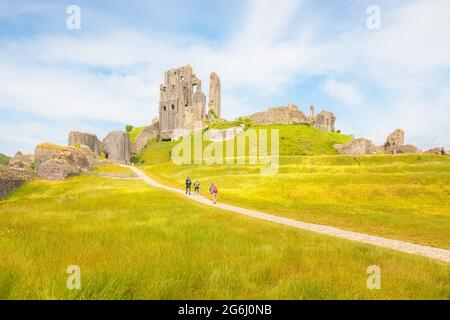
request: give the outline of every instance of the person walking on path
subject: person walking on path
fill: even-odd
[[[196,195],[200,195],[199,194],[200,183],[197,179],[194,184],[194,191]]]
[[[446,155],[446,153],[444,147],[442,147],[441,151],[441,155]]]
[[[216,204],[217,198],[217,194],[218,192],[217,187],[213,184],[215,183],[211,183],[209,191],[210,191],[213,203]]]
[[[192,182],[188,176],[186,179],[186,195],[191,195],[191,186]]]

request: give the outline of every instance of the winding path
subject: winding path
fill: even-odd
[[[138,168],[131,166],[124,166],[131,169],[138,177],[151,186],[180,194],[192,200],[206,205],[244,215],[259,219],[268,221],[322,234],[359,242],[389,249],[405,253],[418,255],[448,263],[450,263],[450,250],[424,246],[406,242],[355,232],[347,231],[334,227],[303,222],[296,220],[264,213],[259,211],[251,210],[235,206],[220,203],[214,204],[208,199],[202,196],[193,195],[187,197],[184,190],[171,187],[164,185],[147,176]]]

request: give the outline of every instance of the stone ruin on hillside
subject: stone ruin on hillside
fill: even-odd
[[[164,82],[160,87],[159,118],[159,124],[160,138],[163,140],[175,140],[193,131],[196,124],[212,118],[205,111],[206,101],[206,97],[202,90],[202,82],[193,72],[191,65],[181,67],[169,70],[165,72]],[[220,92],[220,80],[216,73],[211,73],[209,108],[220,118],[221,109]]]
[[[322,111],[316,116],[313,104],[310,107],[310,112],[308,117],[294,104],[291,103],[286,106],[271,108],[265,111],[255,113],[250,116],[252,123],[256,125],[288,124],[307,124],[312,125],[319,130],[333,132],[335,131],[335,122],[336,118],[332,112],[326,111]]]
[[[102,152],[105,156],[105,158],[113,162],[125,164],[129,164],[131,157],[131,151],[130,134],[120,131],[115,131],[111,132],[101,141],[93,134],[92,134],[73,131],[69,133],[68,146],[85,145],[93,152],[95,156],[99,156]]]
[[[423,152],[420,149],[413,145],[408,144],[404,144],[404,140],[405,134],[402,129],[397,129],[390,134],[389,134],[384,145],[382,146],[376,146],[371,140],[363,138],[355,139],[351,141],[346,144],[337,144],[333,146],[340,154],[354,156],[358,155],[379,154],[419,154]],[[424,153],[439,154],[436,149],[436,148],[427,151]]]

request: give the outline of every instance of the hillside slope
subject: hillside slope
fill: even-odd
[[[320,131],[312,127],[305,125],[274,125],[270,126],[255,126],[250,129],[260,130],[263,129],[267,130],[270,137],[270,130],[276,129],[279,130],[280,141],[279,146],[280,156],[295,156],[306,155],[310,156],[319,155],[337,155],[338,153],[333,147],[334,144],[342,144],[353,140],[350,136],[337,133]],[[143,152],[139,154],[139,163],[154,164],[170,160],[170,155],[172,148],[179,142],[152,142]],[[204,149],[210,142],[204,142],[203,147]],[[223,129],[227,127],[220,127]]]

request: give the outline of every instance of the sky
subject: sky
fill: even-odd
[[[158,115],[159,85],[163,82],[164,70],[190,64],[203,82],[203,89],[208,97],[209,75],[214,71],[220,76],[222,87],[222,116],[228,120],[272,107],[294,103],[306,114],[313,103],[316,111],[329,110],[337,116],[336,128],[347,134],[371,139],[378,145],[383,144],[388,134],[398,127],[405,130],[407,142],[425,149],[437,146],[450,146],[450,0],[370,1],[361,0],[317,1],[286,0],[156,1],[66,1],[0,0],[0,152],[11,156],[18,150],[32,153],[37,143],[48,142],[65,145],[70,130],[94,133],[101,139],[111,130],[122,130],[126,124],[147,125]],[[66,8],[75,4],[80,10],[80,29],[69,29],[66,21],[72,17]],[[378,23],[374,29],[373,18]]]

